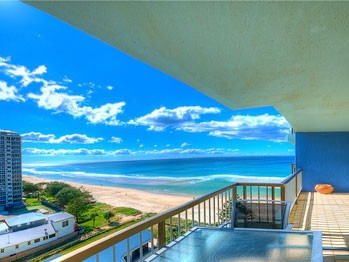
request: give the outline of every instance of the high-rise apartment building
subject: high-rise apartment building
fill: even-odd
[[[0,130],[0,210],[5,210],[14,208],[22,205],[22,177],[21,154],[21,138],[19,134],[15,132]]]

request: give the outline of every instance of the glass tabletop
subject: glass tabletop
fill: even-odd
[[[282,231],[261,231],[226,229],[217,229],[197,228],[190,234],[158,256],[152,261],[180,261],[184,262],[223,261],[254,261],[292,261],[296,262],[307,261],[312,261],[313,233]]]

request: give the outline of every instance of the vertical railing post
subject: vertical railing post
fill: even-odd
[[[271,187],[272,193],[272,200],[275,200],[275,187],[273,186]]]
[[[232,188],[233,196],[233,200],[237,200],[237,186],[235,185],[234,184]]]
[[[243,199],[247,199],[247,194],[246,189],[247,189],[245,184],[244,186],[243,184]]]
[[[286,191],[285,193],[286,189],[285,185],[281,185],[281,201],[285,201],[286,199]]]
[[[166,244],[165,241],[166,243],[166,235],[165,237],[166,233],[165,226],[165,221],[160,221],[162,222],[158,223],[158,247],[159,249],[163,248]]]
[[[297,200],[298,186],[298,173],[295,177],[295,192],[296,202]]]

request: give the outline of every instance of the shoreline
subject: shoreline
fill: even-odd
[[[194,196],[175,195],[171,194],[153,193],[136,189],[110,186],[103,186],[79,183],[67,181],[60,181],[77,188],[82,187],[91,193],[91,194],[96,201],[108,204],[115,207],[129,207],[137,209],[143,212],[148,212],[159,213],[177,206],[189,201],[193,199]],[[43,182],[53,182],[54,180],[23,174],[22,177],[23,181],[31,182],[35,184]]]

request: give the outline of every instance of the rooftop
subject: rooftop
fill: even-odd
[[[27,242],[32,240],[35,239],[40,238],[46,235],[50,235],[56,232],[51,224],[46,224],[37,227],[10,233],[6,234],[0,235],[0,248],[1,248]]]
[[[58,212],[60,213],[56,213],[47,215],[48,218],[53,221],[56,222],[70,218],[74,218],[74,216],[68,213],[64,212]]]
[[[23,215],[16,216],[6,219],[6,221],[7,225],[11,227],[14,226],[23,224],[37,221],[47,219],[47,216],[44,215],[39,213],[31,212],[32,213],[21,214]]]
[[[19,136],[19,133],[7,130],[0,130],[0,135],[14,135]]]

